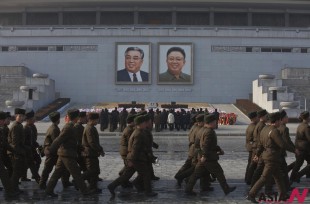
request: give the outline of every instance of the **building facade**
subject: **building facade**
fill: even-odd
[[[168,102],[172,101],[181,102],[233,103],[237,98],[248,98],[252,91],[252,82],[261,74],[269,74],[280,75],[281,68],[290,67],[310,68],[310,4],[305,1],[280,0],[268,1],[222,1],[203,0],[199,1],[123,1],[93,0],[86,4],[79,0],[57,1],[29,1],[26,5],[21,0],[15,4],[8,0],[4,0],[0,5],[0,61],[2,66],[16,66],[23,65],[29,68],[32,73],[45,73],[55,80],[56,90],[63,97],[68,97],[78,103],[113,102]],[[144,63],[149,77],[147,83],[117,83],[117,71],[123,67],[124,50],[119,46],[146,46]],[[190,83],[160,83],[159,75],[166,65],[166,52],[169,47],[186,47],[186,71],[191,77]]]

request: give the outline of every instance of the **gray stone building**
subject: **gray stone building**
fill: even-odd
[[[63,97],[68,97],[78,103],[111,102],[125,102],[129,101],[146,102],[193,102],[232,103],[239,98],[248,98],[252,91],[252,82],[260,73],[278,75],[284,67],[310,67],[310,2],[290,0],[247,0],[198,0],[160,1],[142,0],[132,1],[110,0],[91,0],[87,1],[73,0],[14,0],[1,0],[0,5],[0,66],[16,66],[23,65],[29,68],[31,73],[45,73],[55,81],[56,91]],[[149,83],[133,84],[116,82],[116,73],[122,62],[123,53],[118,48],[118,44],[139,45],[148,45],[146,63],[149,73]],[[158,83],[158,76],[161,66],[166,60],[160,45],[190,45],[187,54],[188,70],[192,78],[191,83]]]

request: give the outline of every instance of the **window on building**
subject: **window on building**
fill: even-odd
[[[284,13],[253,13],[252,18],[252,26],[265,26],[280,27],[284,27],[285,25],[285,17]]]
[[[0,25],[4,26],[11,25],[22,25],[22,14],[20,13],[0,13]]]
[[[96,12],[64,12],[63,15],[63,24],[66,25],[95,25],[96,23]]]
[[[171,25],[172,23],[172,13],[170,12],[139,12],[139,16],[138,21],[139,24],[158,25]]]
[[[115,12],[101,12],[100,23],[100,24],[105,25],[130,25],[134,24],[134,13],[132,12],[126,12],[119,11]]]
[[[247,17],[247,13],[235,13],[219,12],[215,12],[214,15],[214,25],[223,26],[247,26],[248,22]]]
[[[27,13],[27,20],[26,24],[29,25],[58,25],[58,13]]]
[[[289,26],[292,27],[310,27],[310,14],[290,14],[289,17]]]
[[[176,24],[179,25],[209,25],[209,13],[207,12],[177,12],[176,19]]]

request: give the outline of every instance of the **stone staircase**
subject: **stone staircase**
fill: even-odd
[[[12,100],[13,98],[13,92],[19,90],[21,86],[25,84],[28,71],[28,68],[21,66],[14,66],[10,67],[6,66],[0,66],[0,110],[6,110],[7,108],[5,104],[6,99],[7,100]]]

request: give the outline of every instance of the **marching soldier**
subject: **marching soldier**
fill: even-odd
[[[77,150],[78,156],[77,161],[80,167],[81,171],[86,171],[86,167],[84,159],[82,155],[81,155],[83,150],[82,139],[84,130],[84,126],[83,125],[87,123],[87,119],[86,112],[80,112],[79,114],[79,118],[77,122],[74,126],[75,129],[76,127],[77,145]]]
[[[50,147],[55,139],[59,136],[60,132],[60,130],[58,126],[60,122],[60,113],[58,112],[53,112],[49,114],[49,117],[52,123],[47,130],[44,142],[44,150]],[[56,164],[58,158],[57,153],[51,153],[50,155],[46,155],[44,166],[41,176],[39,185],[40,189],[46,189],[46,183],[48,179],[50,173],[53,169]],[[64,189],[65,188],[72,185],[73,184],[69,182],[70,173],[66,170],[65,170],[61,178]]]
[[[197,194],[192,190],[198,178],[200,178],[209,173],[214,174],[219,182],[226,196],[237,188],[235,186],[231,187],[227,184],[225,176],[222,168],[218,162],[219,155],[225,154],[217,144],[217,136],[214,130],[216,127],[216,116],[212,114],[205,116],[205,127],[204,131],[200,140],[201,153],[196,166],[194,172],[191,176],[186,186],[186,191],[185,189],[186,194],[192,196]]]
[[[9,128],[8,126],[10,125],[11,119],[12,118],[10,112],[6,112],[6,118],[4,122],[3,131],[4,137],[4,141],[7,145],[6,146],[3,150],[3,163],[5,166],[8,172],[9,177],[11,177],[13,172],[12,165],[9,155],[7,153],[8,149],[6,148],[9,148],[8,141]]]
[[[69,122],[65,124],[65,125],[61,131],[60,135],[55,139],[50,147],[45,149],[45,154],[48,156],[56,152],[57,150],[58,157],[55,169],[47,185],[46,191],[45,191],[47,195],[53,197],[57,197],[57,194],[54,193],[54,189],[56,185],[58,180],[62,175],[66,168],[72,176],[78,189],[80,190],[83,195],[89,195],[91,192],[87,190],[86,185],[82,177],[80,169],[77,162],[77,148],[78,142],[77,144],[76,128],[73,127],[78,120],[79,114],[79,110],[75,109],[69,109],[68,114]]]
[[[264,109],[257,112],[257,115],[259,119],[259,122],[257,123],[253,133],[254,139],[252,146],[252,153],[253,157],[249,168],[248,171],[249,177],[252,177],[251,184],[251,188],[254,185],[261,175],[263,171],[264,167],[264,164],[262,159],[260,159],[260,156],[263,150],[263,146],[261,145],[260,144],[260,134],[262,130],[266,125],[267,117],[268,112]]]
[[[8,138],[8,142],[11,148],[8,152],[9,155],[11,159],[13,170],[13,172],[11,178],[11,183],[12,191],[17,192],[22,192],[19,188],[18,186],[19,180],[22,176],[25,168],[26,166],[26,148],[24,144],[25,139],[23,127],[22,122],[24,121],[25,115],[25,111],[24,109],[16,108],[15,111],[15,121],[12,125],[9,132]]]
[[[302,172],[298,173],[305,159],[309,165],[310,161],[310,129],[309,124],[308,124],[310,120],[309,117],[309,111],[305,111],[300,114],[300,115],[299,119],[302,121],[298,127],[295,139],[295,146],[298,151],[298,154],[296,154],[296,162],[294,167],[291,173],[290,180],[292,182],[297,182],[302,175],[302,174],[306,173],[307,169],[302,170]]]
[[[82,140],[83,151],[82,154],[84,158],[86,167],[86,171],[82,175],[84,179],[89,181],[89,190],[93,192],[99,193],[103,192],[97,187],[98,178],[100,171],[99,161],[98,157],[101,155],[102,157],[105,154],[101,145],[100,146],[99,136],[98,132],[95,126],[98,124],[99,118],[99,114],[97,113],[89,113],[88,116],[88,122],[84,130]]]
[[[285,201],[287,198],[287,190],[284,185],[283,176],[281,173],[281,159],[283,152],[287,147],[286,143],[284,142],[280,133],[278,129],[277,129],[280,125],[281,114],[278,112],[269,114],[270,125],[263,129],[260,135],[260,140],[261,144],[264,148],[261,159],[262,159],[265,165],[263,171],[262,175],[249,192],[247,199],[254,203],[258,203],[255,198],[256,195],[266,182],[270,182],[273,177],[277,185],[278,189],[280,193],[279,200]]]
[[[297,153],[299,152],[295,151],[295,146],[293,142],[291,141],[289,133],[289,129],[285,126],[288,122],[288,118],[287,114],[283,109],[280,113],[281,119],[280,125],[278,129],[281,135],[283,140],[285,143],[287,147],[287,150],[293,153]],[[286,191],[289,191],[290,186],[288,174],[288,166],[286,162],[285,158],[287,155],[285,150],[283,150],[283,152],[281,156],[281,170],[284,177],[283,178],[286,189]]]
[[[128,112],[125,107],[124,109],[123,107],[123,109],[119,115],[120,121],[120,132],[124,132],[123,131],[126,127],[126,120],[128,116]]]
[[[32,173],[32,178],[34,178],[39,185],[40,177],[38,173],[41,162],[41,158],[36,149],[40,146],[37,142],[37,129],[35,125],[34,126],[35,120],[35,114],[33,110],[27,113],[26,114],[26,123],[24,126],[24,130],[26,151],[27,166],[24,170],[23,175],[21,179],[23,181],[29,181],[31,180],[27,178],[27,171],[29,167]]]
[[[248,163],[246,169],[245,178],[245,182],[249,185],[251,184],[252,176],[249,172],[249,168],[253,157],[255,155],[252,155],[253,151],[252,152],[253,148],[252,145],[254,141],[254,130],[258,121],[257,113],[256,111],[248,114],[249,119],[250,117],[251,122],[247,128],[246,131],[246,148],[249,153],[248,159]],[[254,173],[253,170],[252,172]]]
[[[5,190],[5,194],[8,196],[16,196],[17,194],[18,193],[13,193],[10,182],[9,175],[7,171],[4,166],[3,161],[3,154],[0,155],[0,178],[3,186]],[[11,149],[7,142],[7,136],[5,130],[5,120],[7,119],[7,115],[6,113],[1,111],[0,114],[0,149],[1,153],[5,150],[7,150]]]

